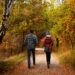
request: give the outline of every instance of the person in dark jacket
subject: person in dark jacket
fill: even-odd
[[[30,56],[32,52],[33,60],[33,65],[35,65],[35,48],[38,42],[37,37],[38,36],[34,35],[34,31],[32,30],[29,31],[31,32],[27,35],[26,36],[24,41],[27,48],[28,56],[28,68],[32,67],[30,65]]]
[[[52,35],[47,34],[45,40],[44,39],[44,44],[46,56],[47,67],[49,68],[50,66],[51,52],[52,52],[53,40],[51,36]]]

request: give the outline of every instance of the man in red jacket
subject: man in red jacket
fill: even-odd
[[[46,55],[47,66],[49,69],[50,65],[51,53],[53,44],[53,40],[51,36],[52,35],[47,34],[44,42],[45,51]]]

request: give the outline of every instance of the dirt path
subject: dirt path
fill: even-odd
[[[75,72],[70,68],[59,64],[59,61],[57,56],[55,55],[57,54],[52,54],[51,59],[51,66],[49,70],[46,65],[46,61],[45,54],[41,53],[43,54],[37,54],[36,57],[36,66],[33,66],[33,64],[31,69],[28,69],[27,66],[27,61],[26,59],[23,63],[13,70],[8,72],[5,74],[3,75],[75,75]],[[32,58],[31,57],[31,59],[32,59]]]
[[[36,66],[39,68],[47,67],[46,62],[46,58],[45,53],[41,54],[37,54],[36,57]],[[57,56],[56,55],[52,53],[51,56],[51,67],[54,66],[58,66],[59,65],[59,61]],[[31,65],[33,68],[32,61],[32,57],[31,60]],[[26,63],[27,63],[27,59],[26,61],[23,62]]]

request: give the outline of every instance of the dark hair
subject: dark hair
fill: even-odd
[[[34,31],[32,30],[30,30],[30,33],[34,33]]]

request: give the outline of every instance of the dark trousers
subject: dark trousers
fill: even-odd
[[[46,59],[47,65],[50,64],[51,54],[51,52],[46,52]]]
[[[33,63],[35,66],[35,49],[28,49],[28,68],[30,68],[30,58],[32,52],[33,59]]]

